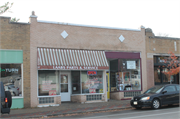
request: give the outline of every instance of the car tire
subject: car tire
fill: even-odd
[[[154,99],[152,102],[152,106],[150,106],[154,109],[159,109],[161,106],[160,101],[158,99]]]
[[[8,100],[8,108],[10,108],[12,104],[12,96],[10,92],[9,91],[5,91],[5,94]]]
[[[134,107],[138,110],[139,110],[143,107]]]

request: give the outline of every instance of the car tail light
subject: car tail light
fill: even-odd
[[[5,100],[6,104],[8,101],[8,99],[6,97]]]

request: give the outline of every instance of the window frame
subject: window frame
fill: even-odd
[[[177,90],[175,86],[173,85],[169,85],[171,86],[166,86],[163,90],[163,91],[167,91],[167,93],[170,93],[178,91]],[[174,87],[175,91],[168,92],[168,90],[164,90],[169,87]]]
[[[7,64],[13,64],[18,65],[19,64],[21,68],[21,86],[22,90],[21,88],[22,92],[21,94],[23,95],[19,96],[12,96],[12,99],[20,98],[24,98],[24,90],[23,86],[24,88],[23,84],[24,86],[23,81],[23,63],[0,63],[0,66],[4,64],[6,65]]]

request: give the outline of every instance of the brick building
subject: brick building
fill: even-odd
[[[10,21],[11,17],[4,17],[0,16],[0,60],[1,68],[0,66],[1,77],[1,81],[3,81],[5,86],[5,90],[9,90],[13,96],[12,101],[12,107],[10,108],[17,108],[30,107],[30,25],[29,23],[11,22]]]
[[[179,48],[180,42],[180,38],[159,37],[154,35],[151,29],[146,29],[142,26],[138,29],[129,29],[105,27],[90,26],[74,24],[67,24],[58,22],[44,21],[38,20],[33,11],[29,23],[22,23],[10,22],[10,17],[0,17],[1,46],[0,50],[1,60],[0,58],[1,68],[1,78],[6,85],[6,90],[10,90],[13,96],[13,108],[34,107],[40,107],[50,105],[58,105],[65,101],[79,102],[84,103],[91,102],[106,101],[110,98],[119,100],[129,98],[142,92],[155,84],[163,83],[162,73],[156,80],[157,74],[156,67],[160,65],[158,61],[161,57],[166,56],[169,50],[174,51],[176,56],[180,56]],[[174,76],[174,83],[178,83],[179,74],[178,76]],[[13,85],[13,90],[8,88]],[[159,82],[155,81],[159,78]]]
[[[170,51],[174,53],[179,59],[180,61],[180,38],[163,37],[159,36],[155,36],[152,30],[153,29],[147,28],[146,31],[145,36],[146,34],[146,43],[147,61],[147,76],[148,88],[155,85],[170,83],[167,78],[167,77],[161,72],[166,70],[166,68],[163,68],[162,65],[162,59],[164,59],[168,56],[169,56],[168,52]],[[172,77],[173,81],[172,83],[178,83],[179,85],[179,74],[176,75]]]
[[[129,98],[147,89],[146,62],[145,33],[145,29],[143,26],[139,29],[126,29],[120,28],[98,27],[73,24],[66,24],[58,22],[44,21],[37,20],[37,16],[33,13],[30,17],[30,65],[31,63],[30,71],[31,89],[31,107],[53,105],[58,105],[65,101],[81,102],[82,103],[98,101],[107,101],[110,95],[112,99],[116,99],[120,100],[125,98]]]

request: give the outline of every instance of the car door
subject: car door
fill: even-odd
[[[180,85],[176,85],[176,90],[177,88],[176,95],[176,103],[179,103],[179,89]]]
[[[166,86],[163,90],[162,92],[166,92],[164,93],[163,93],[161,97],[162,98],[162,102],[163,106],[165,104],[171,104],[175,103],[176,99],[176,90],[175,86],[171,85],[170,86]]]

